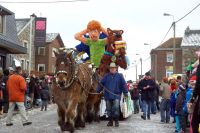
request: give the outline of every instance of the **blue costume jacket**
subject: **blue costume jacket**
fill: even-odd
[[[128,90],[125,79],[124,78],[122,75],[123,74],[117,73],[113,74],[109,73],[107,73],[100,82],[104,87],[105,91],[104,92],[104,96],[105,100],[121,99],[121,97],[122,91],[126,97],[127,95],[128,97]],[[98,85],[97,90],[98,93],[102,91],[102,89],[103,89],[101,85]]]

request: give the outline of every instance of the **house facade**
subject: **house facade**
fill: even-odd
[[[182,71],[185,71],[187,66],[190,64],[193,64],[197,59],[195,53],[195,52],[200,50],[200,30],[191,30],[188,26],[185,31],[184,36],[182,40],[181,46],[182,48],[182,54],[183,58],[182,63]]]
[[[17,55],[15,55],[16,60],[17,60],[20,62],[22,69],[27,71],[30,73],[31,71],[35,71],[35,50],[39,46],[44,46],[46,42],[46,18],[44,18],[38,17],[34,14],[29,17],[31,18],[17,19],[16,18],[17,31],[18,37],[23,47],[26,47],[28,52],[27,53],[26,55],[21,55],[23,54]]]
[[[25,54],[27,53],[27,49],[21,45],[18,39],[16,27],[15,21],[15,17],[14,13],[4,7],[0,5],[0,69],[3,70],[11,66],[14,67],[15,65],[14,61],[14,57],[10,54]]]
[[[151,74],[156,80],[161,81],[163,77],[168,77],[173,74],[173,42],[173,38],[171,38],[165,42],[157,47],[158,48],[153,49],[150,54],[151,54]],[[175,60],[176,68],[176,73],[182,73],[182,51],[181,46],[182,38],[176,38],[176,43],[175,48],[176,56]]]
[[[56,59],[53,51],[59,51],[57,50],[61,47],[64,47],[64,44],[59,33],[47,33],[46,36],[46,44],[44,46],[40,46],[36,47],[35,52],[35,67],[37,72],[42,73],[51,74],[55,72],[55,65]]]
[[[16,19],[17,33],[19,39],[23,47],[27,48],[27,54],[21,54],[15,55],[15,59],[20,62],[23,71],[24,70],[29,71],[34,70],[35,62],[34,41],[34,33],[35,25],[34,20],[35,22],[35,16],[33,15],[31,15],[30,18],[20,19]]]

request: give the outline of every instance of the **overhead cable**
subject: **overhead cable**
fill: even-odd
[[[169,32],[173,26],[173,22],[170,27],[164,37],[160,43],[160,46],[162,44]]]
[[[191,13],[200,6],[200,3],[196,6],[190,11],[178,20],[174,22],[176,23],[180,21]]]
[[[74,2],[85,1],[89,1],[87,0],[61,0],[63,1],[59,0],[61,1],[0,1],[0,3],[16,3],[14,4],[19,3],[21,4],[26,3],[24,4],[29,3],[33,3],[31,4],[36,3],[61,3]]]

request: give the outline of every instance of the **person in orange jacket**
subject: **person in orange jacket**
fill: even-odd
[[[18,107],[21,115],[23,126],[24,126],[32,124],[32,122],[29,122],[26,113],[24,103],[25,98],[26,84],[25,79],[21,76],[22,72],[22,71],[21,67],[16,67],[16,68],[15,72],[11,75],[9,77],[7,82],[7,86],[9,98],[9,108],[6,122],[6,126],[11,126],[14,124],[11,121],[13,114],[13,112],[16,104]]]

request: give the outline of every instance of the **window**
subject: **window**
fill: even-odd
[[[57,52],[59,50],[56,48],[52,48],[52,57],[55,57],[54,51]]]
[[[55,73],[55,69],[56,69],[55,65],[52,65],[52,73]]]
[[[173,66],[168,66],[164,67],[166,68],[166,77],[170,77],[173,73]]]
[[[38,71],[40,72],[44,72],[45,70],[45,64],[38,64]]]
[[[23,40],[23,47],[28,48],[28,41],[27,40]]]
[[[26,64],[26,70],[29,71],[29,61],[27,61]]]
[[[25,68],[25,60],[21,60],[21,67],[23,71]]]
[[[43,55],[44,57],[45,53],[45,47],[38,47],[38,55]]]
[[[4,23],[4,16],[1,16],[0,14],[0,33],[3,33]]]
[[[173,61],[173,53],[167,53],[167,62],[172,63]]]

